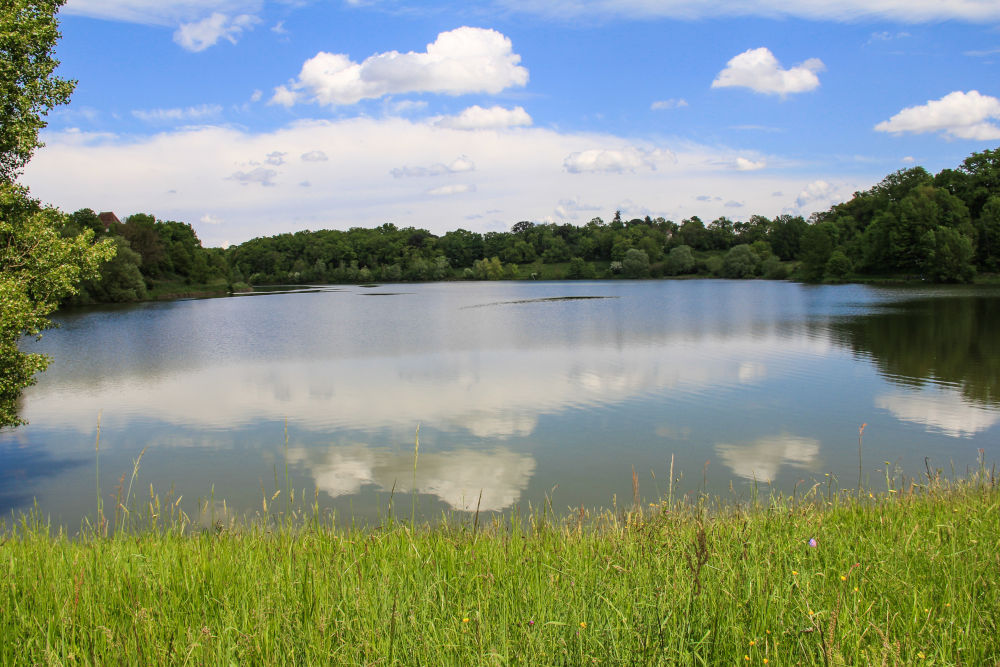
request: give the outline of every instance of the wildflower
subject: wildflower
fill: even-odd
[[[844,575],[841,575],[840,578],[841,581],[846,581],[847,579],[848,578]]]
[[[768,664],[768,662],[769,662],[767,658],[764,658],[763,661],[764,664]]]
[[[922,652],[918,652],[918,657],[922,659],[923,659],[926,657],[924,653]]]
[[[753,640],[752,639],[749,643],[749,644],[751,647],[755,646],[756,642]]]
[[[814,611],[810,609],[808,612],[808,615],[813,616],[815,612]]]
[[[792,574],[793,576],[797,576],[799,573],[798,571],[792,570]]]
[[[533,626],[535,622],[533,621],[535,620],[529,620],[528,623],[529,626]]]
[[[750,659],[749,655],[745,655],[744,657],[745,661],[750,661]]]
[[[808,545],[813,548],[817,548],[817,542],[815,538],[810,538],[808,542]]]
[[[859,588],[858,587],[854,587],[854,592],[858,592],[859,590]]]
[[[465,623],[469,623],[470,619],[467,617],[463,617],[462,622]]]
[[[587,625],[588,624],[584,621],[580,622],[580,627],[584,629],[586,629]]]
[[[946,603],[945,606],[945,607],[949,607],[951,606],[950,603]]]

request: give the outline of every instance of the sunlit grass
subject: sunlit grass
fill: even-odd
[[[200,519],[185,515],[178,499],[146,491],[120,494],[116,515],[87,522],[80,533],[71,537],[30,513],[5,529],[0,553],[0,664],[495,664],[995,664],[1000,657],[1000,544],[1000,497],[993,474],[982,466],[960,482],[932,472],[903,486],[887,475],[885,490],[842,491],[818,485],[804,493],[738,505],[700,496],[596,513],[583,511],[559,517],[546,507],[489,520],[461,515],[422,525],[388,511],[379,524],[358,529],[320,511],[314,499],[287,491],[262,492],[260,511],[252,517],[234,518],[224,504],[206,502]]]

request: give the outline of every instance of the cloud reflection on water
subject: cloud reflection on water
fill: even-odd
[[[346,446],[335,446],[324,450],[297,448],[289,449],[289,463],[305,467],[313,477],[317,488],[334,498],[359,493],[365,486],[374,485],[384,492],[394,490],[398,494],[418,493],[433,495],[456,511],[497,511],[505,509],[517,502],[535,472],[536,462],[531,456],[500,447],[487,450],[458,449],[454,451],[419,453],[414,486],[413,452],[397,452],[374,448],[360,443]]]
[[[927,427],[954,438],[970,437],[993,426],[1000,420],[1000,412],[970,402],[957,389],[936,385],[926,387],[906,391],[898,390],[875,397],[875,407],[886,410],[899,420]]]
[[[822,340],[774,336],[754,339],[676,341],[664,346],[606,347],[442,353],[418,357],[342,359],[245,363],[238,365],[208,365],[151,378],[122,377],[86,392],[54,382],[35,388],[23,414],[35,424],[89,430],[101,410],[108,427],[120,427],[135,420],[223,429],[265,420],[289,420],[301,428],[318,431],[342,428],[365,430],[394,427],[410,429],[417,423],[433,424],[436,429],[466,433],[482,439],[530,436],[540,417],[570,408],[617,404],[652,392],[669,391],[677,400],[694,399],[711,391],[757,383],[770,376],[769,366],[792,367],[796,360],[828,352]]]
[[[807,470],[813,467],[819,456],[820,442],[816,439],[785,434],[762,437],[750,442],[738,444],[719,443],[715,445],[715,451],[734,474],[745,479],[769,482],[776,479],[781,467],[785,465]]]

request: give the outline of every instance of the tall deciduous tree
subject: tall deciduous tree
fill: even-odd
[[[34,375],[49,364],[47,356],[22,352],[18,345],[24,335],[35,336],[50,325],[48,317],[63,297],[75,293],[80,279],[95,275],[100,264],[113,256],[115,248],[108,242],[92,245],[93,233],[90,229],[72,238],[64,238],[60,232],[68,218],[55,209],[43,207],[14,181],[39,144],[38,133],[45,126],[44,117],[51,108],[68,100],[74,84],[52,75],[58,63],[51,54],[59,36],[55,13],[64,0],[4,0],[0,5],[0,427],[22,423],[17,414],[17,401],[23,389],[34,382]]]
[[[55,106],[67,103],[76,83],[53,76],[58,63],[52,54],[59,35],[55,13],[66,0],[4,0],[0,5],[0,178],[9,183],[17,176],[39,146],[38,133],[45,125],[44,117]]]

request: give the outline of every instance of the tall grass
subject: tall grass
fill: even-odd
[[[630,509],[555,516],[549,506],[488,521],[452,516],[427,525],[395,518],[391,506],[379,525],[358,529],[286,492],[286,510],[275,512],[277,494],[262,493],[261,511],[252,517],[191,519],[170,494],[118,504],[115,520],[90,522],[73,538],[30,512],[4,529],[0,550],[0,663],[7,664],[545,664],[759,664],[994,665],[1000,658],[1000,490],[983,461],[961,481],[935,470],[903,484],[887,472],[885,491],[845,491],[817,484],[805,493],[733,503],[702,494],[675,501],[671,494],[657,504],[640,505],[637,477]]]

